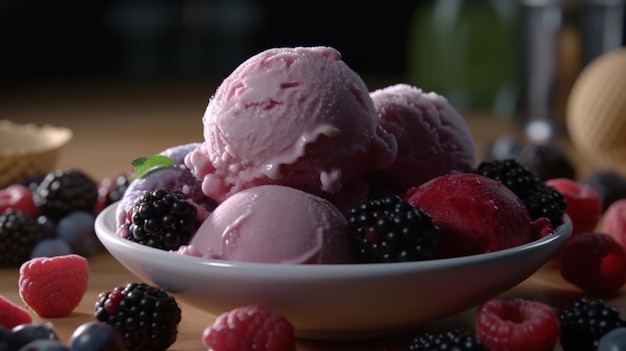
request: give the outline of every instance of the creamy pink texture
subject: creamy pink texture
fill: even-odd
[[[433,92],[426,93],[416,87],[405,84],[396,84],[370,93],[384,129],[396,137],[398,145],[398,155],[391,167],[371,176],[372,184],[401,194],[410,187],[419,185],[435,177],[454,172],[471,172],[477,165],[477,150],[470,130],[464,119],[444,97]]]
[[[188,246],[180,248],[179,253],[223,260],[268,263],[310,264],[319,263],[353,263],[353,252],[346,219],[336,207],[326,200],[319,197],[294,188],[276,185],[264,185],[246,189],[233,195],[219,205],[200,227]]]
[[[329,47],[271,48],[250,58],[233,71],[223,82],[210,100],[203,119],[205,140],[199,148],[187,156],[185,163],[202,181],[203,192],[219,202],[246,188],[266,184],[288,185],[314,194],[336,194],[349,184],[361,181],[366,173],[389,167],[395,158],[397,147],[395,139],[380,126],[373,103],[363,80],[343,62],[338,51]]]

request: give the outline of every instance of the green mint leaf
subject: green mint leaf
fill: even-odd
[[[155,155],[148,157],[141,157],[134,159],[131,163],[135,168],[133,179],[144,178],[148,175],[154,172],[164,168],[171,168],[175,167],[174,163],[169,157],[161,155]]]

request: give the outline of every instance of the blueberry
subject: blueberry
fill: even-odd
[[[87,257],[88,257],[96,253],[100,249],[100,244],[95,233],[94,226],[95,216],[91,213],[84,211],[76,211],[67,215],[60,219],[57,225],[57,237],[68,243],[74,253]]]
[[[114,327],[104,322],[95,321],[91,321],[83,324],[76,328],[70,338],[69,344],[72,351],[121,351],[125,350],[124,341],[119,331]]]
[[[70,351],[70,349],[57,340],[52,340],[41,339],[35,340],[30,342],[17,350],[18,351]]]
[[[54,331],[52,323],[48,322],[42,323],[34,323],[18,325],[11,330],[8,342],[11,350],[18,350],[23,346],[34,340],[59,340],[55,331]]]
[[[620,327],[610,331],[600,338],[597,351],[626,351],[626,327]]]
[[[55,238],[51,239],[45,239],[39,242],[33,249],[31,253],[31,258],[40,257],[49,257],[65,255],[70,254],[73,252],[70,246],[63,240],[59,238]]]

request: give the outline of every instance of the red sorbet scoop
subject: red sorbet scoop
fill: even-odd
[[[480,175],[468,173],[457,173],[438,177],[408,191],[404,197],[414,205],[422,208],[429,213],[440,228],[440,239],[433,253],[434,258],[445,258],[485,253],[509,248],[530,242],[534,238],[531,219],[526,208],[520,199],[500,182]]]

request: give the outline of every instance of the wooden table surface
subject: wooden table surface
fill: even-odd
[[[62,125],[74,130],[74,137],[63,151],[57,167],[76,167],[97,179],[116,175],[130,167],[130,161],[135,157],[152,155],[172,146],[202,140],[202,117],[209,97],[215,89],[214,84],[188,82],[180,83],[149,82],[128,84],[110,81],[93,84],[89,82],[76,82],[42,86],[3,93],[0,97],[0,119],[9,119],[15,122]],[[71,333],[79,324],[93,319],[93,307],[100,292],[109,291],[114,287],[137,279],[105,252],[90,258],[90,281],[87,293],[78,307],[69,317],[51,320],[62,341],[68,341]],[[549,263],[526,281],[502,295],[546,302],[560,309],[582,293],[563,280],[555,263]],[[383,339],[345,342],[298,341],[298,351],[340,351],[407,350],[414,333],[408,333]],[[214,316],[181,303],[183,315],[178,338],[170,350],[205,350],[199,339],[205,327],[212,323]],[[467,120],[481,152],[495,136],[506,133],[519,134],[519,129],[509,119],[486,116],[481,114],[466,114]],[[0,269],[0,294],[17,303],[21,303],[17,290],[18,269]],[[457,315],[427,324],[425,327],[433,329],[472,326],[476,314],[473,308]],[[626,315],[626,288],[622,293],[605,300]],[[567,151],[572,155],[581,175],[593,170],[593,166],[577,157],[564,140]],[[34,315],[36,321],[42,320]]]

